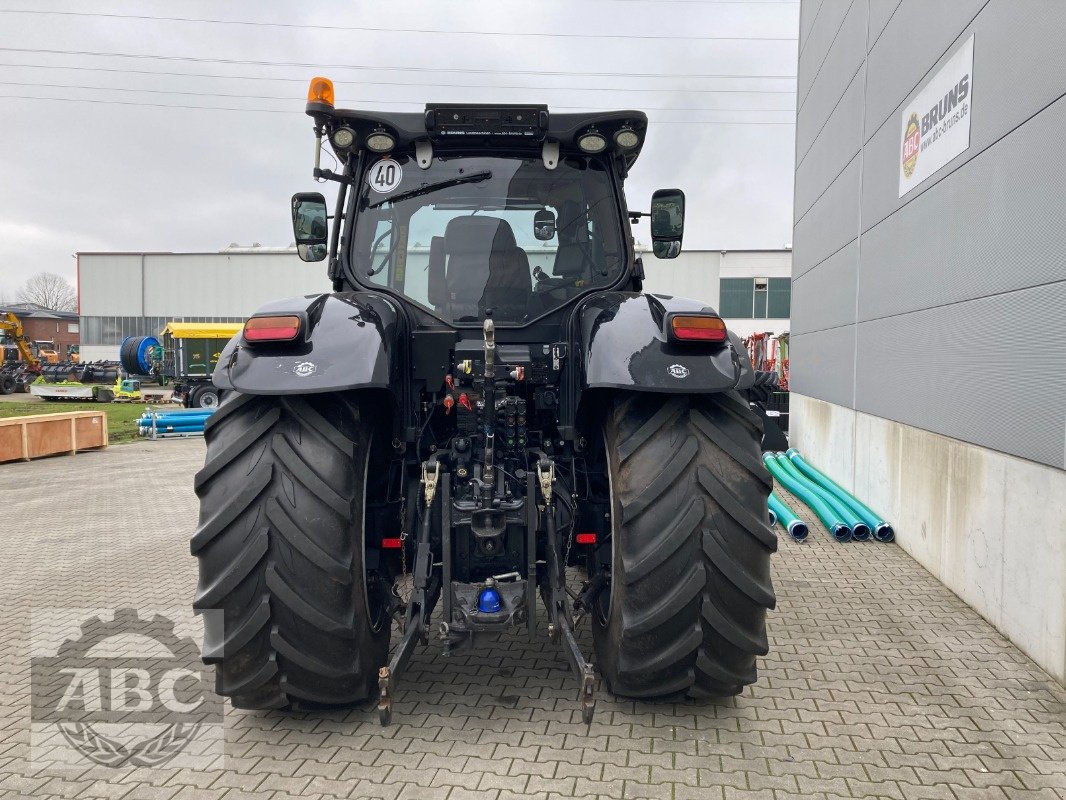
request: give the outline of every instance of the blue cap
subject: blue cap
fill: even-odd
[[[501,597],[498,591],[493,588],[483,588],[479,594],[478,603],[478,610],[482,613],[492,613],[499,612],[502,606]]]

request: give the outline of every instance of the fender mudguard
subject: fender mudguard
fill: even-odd
[[[667,337],[664,321],[669,312],[715,312],[699,301],[675,297],[627,292],[608,292],[596,296],[584,304],[579,313],[579,324],[583,355],[584,386],[588,388],[618,388],[640,391],[699,394],[749,388],[755,380],[750,361],[741,339],[729,331],[729,341],[721,344],[671,342]]]
[[[396,385],[398,360],[394,351],[399,338],[400,315],[392,302],[383,296],[362,292],[311,295],[273,302],[257,310],[255,314],[299,315],[304,322],[302,339],[293,342],[270,344],[246,342],[242,333],[234,337],[222,351],[212,378],[216,386],[248,394],[272,395],[320,393],[362,388],[389,388]]]

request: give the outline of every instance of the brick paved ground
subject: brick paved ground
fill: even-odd
[[[762,661],[760,682],[741,697],[716,704],[651,704],[616,701],[601,694],[596,721],[588,732],[577,720],[574,684],[559,652],[544,642],[531,647],[518,640],[497,652],[446,659],[430,654],[418,654],[395,704],[397,724],[382,730],[372,712],[300,715],[227,711],[225,768],[196,770],[79,768],[63,770],[29,761],[28,640],[31,607],[187,606],[196,580],[187,542],[196,511],[189,480],[202,459],[202,441],[172,441],[121,446],[106,451],[0,467],[5,518],[0,617],[0,796],[124,798],[246,798],[327,797],[503,800],[507,798],[770,798],[809,797],[972,798],[1066,798],[1066,692],[895,546],[832,543],[818,527],[805,545],[783,539],[774,567],[779,606],[770,619],[771,654]]]

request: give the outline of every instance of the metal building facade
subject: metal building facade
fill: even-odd
[[[240,322],[261,306],[277,299],[332,290],[323,263],[302,263],[293,248],[232,248],[216,253],[78,253],[79,304],[83,360],[117,359],[119,345],[125,336],[157,335],[168,321],[209,322]],[[645,290],[654,293],[690,297],[718,309],[720,277],[788,276],[792,254],[787,250],[747,251],[689,250],[672,260],[658,260],[649,251],[641,254],[646,274]],[[743,336],[756,330],[788,330],[788,319],[728,319],[730,326]],[[428,258],[428,251],[412,257]]]
[[[1061,44],[1066,4],[1011,0],[853,0],[804,0],[801,7],[794,236],[793,387],[800,393],[1060,468],[1066,466],[1066,402],[1048,402],[1048,397],[1066,397],[1066,235],[1062,138],[1066,123],[1066,53]],[[924,83],[972,34],[975,39],[970,147],[905,196],[897,197],[901,150],[899,112]]]
[[[118,345],[126,335],[157,335],[168,321],[210,322],[241,321],[263,304],[281,298],[331,290],[323,263],[302,263],[293,249],[243,248],[211,253],[78,253],[78,278],[83,360],[117,359]]]
[[[793,435],[838,478],[863,492],[901,520],[900,544],[1061,680],[1066,679],[1066,530],[1062,505],[1066,487],[1066,263],[1066,162],[1061,155],[1066,126],[1065,4],[1022,0],[802,0],[799,39],[791,361]],[[936,145],[937,125],[965,94],[969,143],[919,182],[903,190],[914,164],[907,155]],[[968,86],[949,90],[933,114],[916,106],[972,43]],[[908,116],[913,110],[924,149],[907,150]]]

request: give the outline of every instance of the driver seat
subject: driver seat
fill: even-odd
[[[492,309],[495,316],[517,320],[525,315],[532,288],[528,258],[524,250],[518,247],[510,223],[497,217],[465,216],[453,218],[446,227],[443,247],[445,258],[443,313],[452,319],[481,316],[488,309]]]

